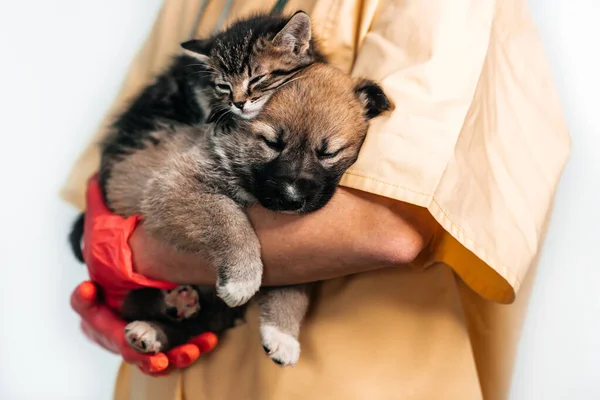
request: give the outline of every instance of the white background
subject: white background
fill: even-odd
[[[119,359],[88,343],[78,329],[78,320],[67,304],[71,289],[87,276],[85,268],[73,261],[65,238],[76,210],[59,200],[58,191],[72,163],[98,125],[120,86],[126,68],[148,31],[161,0],[112,0],[94,1],[68,0],[0,1],[0,224],[0,399],[110,399]],[[600,399],[600,262],[592,258],[600,246],[597,230],[600,225],[600,55],[600,3],[596,0],[530,0],[532,13],[541,33],[561,97],[573,140],[573,152],[557,194],[554,214],[546,242],[519,351],[511,396],[512,400]]]

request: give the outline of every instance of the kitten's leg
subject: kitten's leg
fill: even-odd
[[[185,330],[157,322],[147,321],[134,321],[125,326],[125,338],[129,345],[135,350],[141,353],[152,353],[165,352],[175,347],[185,343],[191,338]]]
[[[145,227],[152,233],[166,240],[176,247],[183,250],[201,253],[217,268],[217,294],[228,306],[233,307],[246,303],[259,289],[262,278],[262,263],[258,239],[243,209],[227,196],[218,194],[207,194],[205,189],[197,179],[172,171],[171,173],[156,177],[149,185],[142,206]]]
[[[270,358],[276,363],[284,366],[297,364],[300,353],[300,345],[298,340],[301,324],[308,310],[310,289],[310,285],[297,285],[288,287],[274,288],[266,288],[260,292],[258,302],[260,310],[260,329],[263,348]]]

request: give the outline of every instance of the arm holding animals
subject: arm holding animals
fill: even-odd
[[[262,255],[265,266],[263,284],[267,286],[296,284],[333,278],[411,262],[428,243],[433,235],[433,230],[426,210],[397,201],[350,189],[340,188],[326,207],[316,212],[301,216],[289,215],[272,212],[257,205],[250,209],[250,217],[262,246]],[[180,283],[215,285],[215,270],[199,255],[178,252],[149,236],[140,225],[134,232],[130,240],[136,272],[150,278]]]

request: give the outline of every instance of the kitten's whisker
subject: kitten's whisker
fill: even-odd
[[[196,72],[203,72],[213,74],[217,74],[217,72],[215,71],[204,69],[197,69]]]
[[[222,120],[230,114],[233,112],[231,110],[227,110],[227,111],[221,114],[214,123],[215,126],[219,126],[218,125],[221,121]]]
[[[292,79],[281,84],[275,87],[270,89],[266,89],[265,92],[271,92],[275,91],[292,82],[303,78],[301,77],[297,77],[299,78]]]
[[[212,72],[206,71],[199,71],[187,75],[189,78],[189,76],[193,76],[201,74],[205,74],[201,76],[203,77],[208,76],[217,76],[217,74]]]
[[[285,82],[280,85],[275,88],[278,89],[292,82],[302,79],[304,77],[300,76],[302,77],[298,77]]]
[[[217,105],[219,106],[215,106],[212,110],[214,112],[227,111],[228,109],[230,113],[231,111],[229,107],[230,106]]]
[[[221,119],[225,120],[229,115],[233,114],[233,112],[232,111],[229,111],[225,112],[219,120],[220,123]]]

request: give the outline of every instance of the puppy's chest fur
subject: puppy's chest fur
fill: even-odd
[[[181,126],[175,127],[165,126],[148,134],[140,148],[122,155],[111,163],[110,178],[105,181],[105,192],[107,204],[114,212],[123,216],[142,215],[149,204],[168,193],[170,197],[188,198],[190,193],[197,193],[199,189],[205,194],[219,194],[229,197],[241,206],[247,206],[256,200],[242,188],[238,179],[229,167],[229,162],[213,143],[210,136],[215,134],[210,126],[199,125],[192,127]]]

